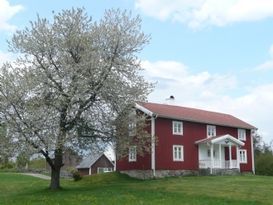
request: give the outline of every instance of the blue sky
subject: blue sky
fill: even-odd
[[[29,21],[35,20],[37,15],[50,18],[53,10],[57,12],[63,9],[74,7],[85,7],[87,11],[95,20],[101,17],[105,9],[118,8],[131,10],[135,14],[139,14],[142,19],[142,28],[144,32],[151,35],[151,41],[139,55],[145,69],[144,74],[147,80],[157,82],[154,92],[149,95],[149,101],[162,103],[169,95],[174,95],[178,105],[194,107],[229,113],[238,117],[256,126],[266,142],[273,140],[273,57],[273,0],[138,0],[101,0],[97,1],[77,0],[49,0],[45,1],[23,0],[0,0],[0,65],[7,60],[11,60],[15,57],[8,53],[6,40],[10,38],[16,29],[21,29],[29,25]]]

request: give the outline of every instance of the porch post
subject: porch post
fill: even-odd
[[[219,160],[220,168],[224,168],[222,166],[222,157],[221,148],[221,144],[219,144]]]
[[[229,144],[229,169],[231,169],[232,161],[231,147],[231,144]]]
[[[239,170],[240,172],[240,158],[239,147],[237,144],[236,149],[236,156],[237,160],[236,158],[237,162],[237,167]]]
[[[213,150],[214,146],[213,148],[213,143],[211,143],[210,150],[211,163],[210,170],[210,174],[212,174],[213,173],[214,163]]]

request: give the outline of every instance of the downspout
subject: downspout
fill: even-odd
[[[156,176],[155,171],[155,120],[157,116],[156,115],[152,115],[151,122],[151,166],[153,177],[155,177]]]
[[[254,134],[252,134],[252,129],[250,134],[251,142],[251,148],[252,162],[252,171],[254,175],[255,173],[255,165],[254,162],[255,164],[254,157],[254,151],[253,138]],[[255,132],[256,134],[256,129]]]

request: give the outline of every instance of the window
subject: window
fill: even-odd
[[[212,125],[207,125],[207,135],[208,137],[212,137],[216,136],[216,126]]]
[[[135,136],[136,134],[136,129],[137,125],[136,120],[137,115],[136,110],[132,109],[129,113],[128,118],[128,132],[129,136]]]
[[[244,129],[238,129],[238,139],[241,140],[245,141],[246,139],[246,130]]]
[[[240,159],[240,163],[247,163],[247,151],[248,150],[243,149],[239,150],[239,159],[240,157],[239,161]]]
[[[209,148],[207,151],[207,156],[210,157],[211,157],[211,150]],[[213,151],[213,157],[215,157],[215,153],[216,153],[214,149]]]
[[[136,122],[132,121],[133,122],[129,122],[128,127],[129,132],[129,136],[135,136],[136,134]]]
[[[103,173],[112,172],[113,170],[113,168],[111,167],[98,167],[97,169],[97,173]]]
[[[181,145],[173,145],[173,161],[184,161],[183,146]]]
[[[135,162],[137,159],[137,153],[136,146],[133,146],[129,147],[129,154],[128,159],[129,157],[129,162]]]
[[[176,135],[183,135],[183,123],[180,121],[174,121],[172,122],[173,134]]]

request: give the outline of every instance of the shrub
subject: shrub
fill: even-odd
[[[74,181],[78,181],[82,179],[82,176],[81,176],[79,171],[77,169],[73,168],[69,168],[68,171],[71,173],[74,180]]]
[[[273,176],[273,157],[272,153],[264,153],[259,155],[257,155],[255,160],[256,168],[256,174],[261,175]]]
[[[7,162],[7,163],[0,164],[0,169],[8,169],[6,170],[10,169],[14,169],[15,168],[15,164],[11,162]]]

